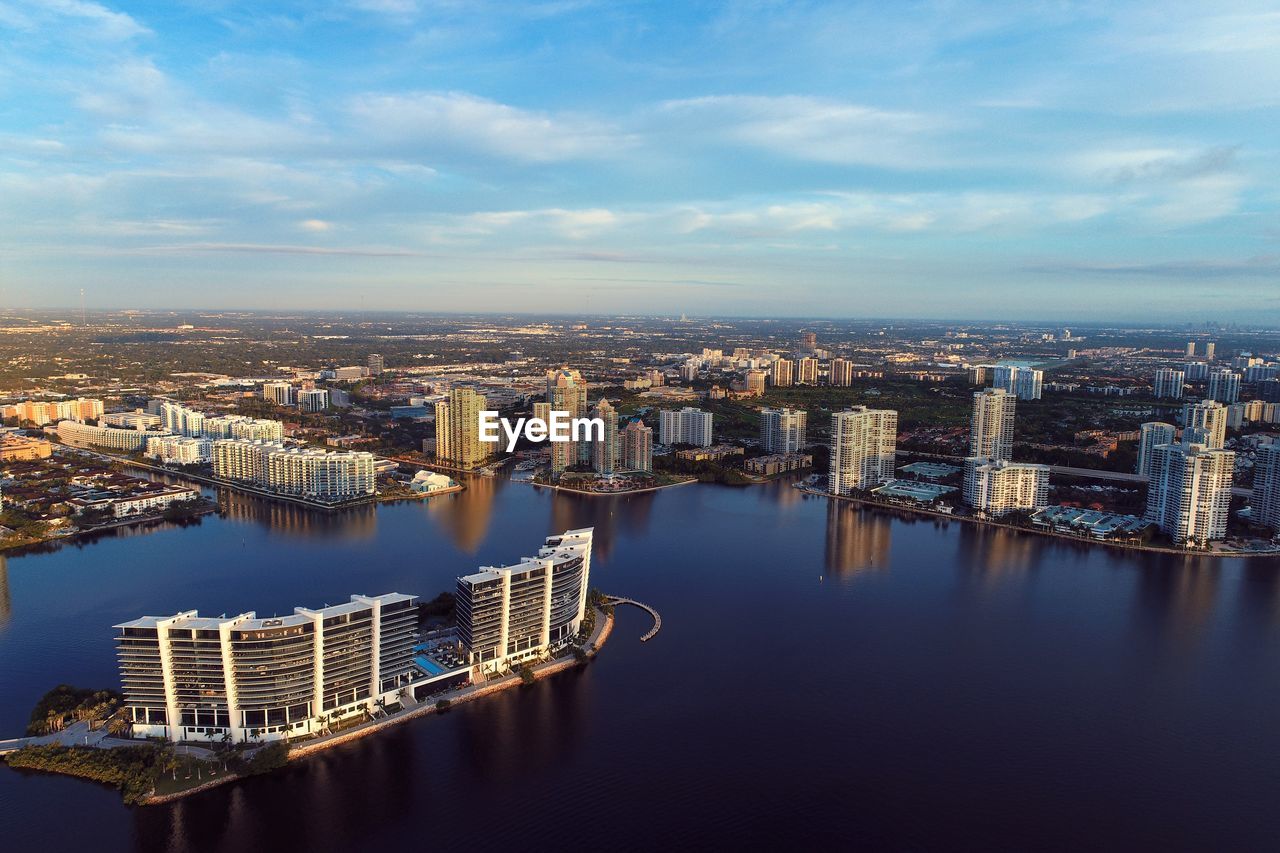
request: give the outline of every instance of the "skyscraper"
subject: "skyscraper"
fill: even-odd
[[[713,439],[713,414],[691,407],[686,407],[678,411],[663,410],[659,414],[659,436],[662,444],[688,444],[696,446],[710,446]]]
[[[828,378],[829,385],[837,387],[847,387],[852,385],[853,375],[853,363],[847,359],[841,358],[835,358],[830,362]]]
[[[1185,349],[1185,357],[1190,358],[1194,357],[1196,353],[1196,343],[1192,341],[1187,343]]]
[[[1227,414],[1225,406],[1213,400],[1204,400],[1194,403],[1187,403],[1183,408],[1183,444],[1199,443],[1211,449],[1223,448],[1225,442]]]
[[[289,382],[268,382],[263,385],[262,398],[281,406],[289,406],[294,404],[294,388]]]
[[[1214,342],[1207,342],[1205,348],[1205,357],[1206,361],[1214,361],[1216,345]]]
[[[1229,369],[1223,368],[1210,371],[1208,385],[1208,398],[1224,403],[1233,403],[1239,400],[1241,378],[1239,374]]]
[[[653,429],[644,425],[639,419],[632,419],[622,431],[622,466],[624,470],[648,472],[652,470],[652,459]]]
[[[1140,475],[1149,475],[1152,454],[1155,448],[1162,445],[1174,443],[1176,434],[1176,427],[1172,424],[1160,422],[1148,422],[1141,425],[1140,430],[1139,446],[1136,467],[1136,473]]]
[[[1155,372],[1153,384],[1153,395],[1157,398],[1168,398],[1179,399],[1183,397],[1185,374],[1181,371],[1163,367]]]
[[[368,354],[367,363],[370,376],[377,376],[384,372],[385,366],[384,357],[380,354]]]
[[[999,517],[1015,511],[1034,511],[1047,505],[1049,467],[1044,465],[971,457],[966,460],[963,499],[980,514],[990,517]]]
[[[761,412],[761,441],[763,449],[770,453],[794,453],[802,451],[807,445],[807,412],[801,410],[764,408]]]
[[[1153,450],[1149,473],[1148,493],[1145,518],[1160,527],[1176,544],[1202,546],[1225,536],[1230,505],[1235,453],[1230,451],[1210,448],[1199,442],[1160,445]]]
[[[452,463],[460,468],[473,468],[484,464],[497,450],[499,444],[480,440],[479,420],[480,412],[486,409],[486,398],[468,387],[454,387],[450,392],[449,399],[435,404],[436,425],[436,455],[438,459]]]
[[[806,331],[801,334],[800,346],[802,350],[806,352],[813,352],[816,348],[816,333],[810,331]]]
[[[1011,365],[995,365],[992,370],[992,387],[1004,390],[1024,400],[1033,400],[1041,398],[1043,371]]]
[[[748,391],[757,394],[762,394],[765,392],[767,375],[764,371],[756,370],[749,370],[746,374],[746,386]]]
[[[789,387],[793,385],[794,381],[794,364],[791,360],[785,359],[778,359],[771,365],[770,378],[770,384],[776,387]]]
[[[870,409],[864,406],[858,406],[832,415],[831,443],[829,477],[829,492],[834,495],[847,495],[856,490],[864,490],[892,479],[894,475],[898,413],[892,410]]]
[[[1280,443],[1263,444],[1258,447],[1255,461],[1252,494],[1250,504],[1253,522],[1280,531]]]
[[[804,357],[799,360],[797,370],[796,382],[800,385],[818,385],[818,376],[819,362],[817,358],[811,357]]]
[[[970,435],[970,456],[975,457],[1006,460],[1011,458],[1015,419],[1016,397],[1004,389],[994,388],[974,393]]]
[[[579,371],[565,367],[548,371],[547,380],[546,400],[551,411],[565,412],[570,419],[585,417],[587,410],[587,385]],[[557,474],[580,462],[590,463],[590,446],[588,442],[565,441],[561,442],[551,442],[552,473]]]
[[[614,473],[621,460],[621,449],[619,440],[618,419],[616,409],[605,399],[601,399],[592,410],[591,416],[599,419],[604,423],[603,438],[591,443],[593,471],[601,475],[609,475]]]

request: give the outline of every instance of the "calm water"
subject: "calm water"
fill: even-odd
[[[596,835],[623,849],[857,846],[866,849],[1276,849],[1280,835],[1280,563],[1137,557],[964,525],[900,519],[806,497],[780,484],[740,490],[695,485],[632,498],[573,498],[495,480],[476,480],[468,492],[423,505],[385,506],[335,518],[239,497],[225,519],[113,538],[0,562],[0,734],[18,734],[37,696],[55,683],[116,685],[111,624],[133,617],[196,608],[209,615],[255,608],[262,615],[394,590],[432,596],[479,563],[514,561],[551,532],[592,524],[598,532],[592,585],[652,603],[665,618],[657,640],[640,645],[648,617],[626,609],[604,654],[589,667],[326,753],[272,776],[236,784],[169,806],[130,810],[113,790],[74,780],[0,770],[0,822],[6,849],[97,850],[417,849],[464,844],[477,849],[572,849]]]

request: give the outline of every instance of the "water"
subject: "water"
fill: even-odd
[[[0,819],[7,849],[82,850],[87,834],[100,850],[333,850],[466,845],[479,849],[561,849],[596,841],[620,848],[825,846],[913,849],[1275,849],[1280,750],[1280,562],[1139,556],[956,523],[899,518],[801,495],[781,483],[738,490],[697,484],[625,499],[564,496],[494,479],[475,479],[464,494],[333,517],[244,498],[233,499],[229,516],[7,559],[0,582],[0,734],[18,734],[37,696],[59,681],[88,686],[116,684],[111,625],[134,616],[197,608],[208,615],[255,609],[262,615],[395,590],[431,597],[478,564],[512,562],[550,533],[587,524],[597,529],[592,585],[652,604],[664,615],[659,637],[641,645],[649,617],[621,607],[614,637],[591,666],[327,752],[278,774],[234,784],[168,806],[126,809],[115,791],[77,780],[0,770]]]

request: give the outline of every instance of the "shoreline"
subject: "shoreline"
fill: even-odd
[[[1111,541],[1036,527],[1026,527],[1005,523],[995,519],[987,519],[946,513],[922,507],[885,503],[852,496],[839,496],[805,487],[796,486],[797,490],[806,495],[848,502],[878,510],[895,510],[934,518],[1001,528],[1020,533],[1043,536],[1093,546],[1100,546],[1122,551],[1140,551],[1189,557],[1207,557],[1228,559],[1241,558],[1280,558],[1280,551],[1202,551],[1176,548],[1172,546],[1146,545]]]
[[[365,738],[409,721],[451,710],[455,707],[524,685],[518,674],[512,674],[478,685],[470,685],[454,695],[446,694],[433,701],[428,700],[412,708],[401,711],[382,719],[364,723],[345,731],[304,742],[290,748],[286,762],[299,761],[332,748]],[[249,776],[238,774],[229,774],[186,790],[164,794],[151,794],[139,804],[145,806],[167,804]],[[595,658],[611,634],[614,626],[614,614],[595,607],[596,618],[603,620],[597,633],[584,649],[588,661]],[[538,681],[586,664],[571,656],[544,662],[533,669],[534,679]],[[442,710],[435,706],[440,699],[449,700],[449,707]]]
[[[699,482],[695,477],[681,482],[671,483],[637,489],[604,492],[581,490],[553,484],[536,482],[532,480],[509,480],[512,482],[523,483],[539,488],[545,488],[572,494],[594,497],[605,497],[633,495],[659,491],[665,489],[687,485]]]

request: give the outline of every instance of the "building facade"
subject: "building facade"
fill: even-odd
[[[417,609],[415,596],[393,593],[372,597],[353,595],[348,603],[315,610],[298,607],[291,615],[260,620],[252,611],[232,617],[201,617],[193,610],[166,617],[144,617],[117,625],[117,654],[126,708],[136,736],[161,737],[172,741],[247,742],[282,739],[320,733],[333,721],[370,712],[378,702],[398,701],[398,692],[414,679],[413,648],[417,638]]]
[[[1156,370],[1153,382],[1153,397],[1160,398],[1182,399],[1184,392],[1185,375],[1182,371],[1170,368],[1163,368]]]
[[[1183,405],[1183,443],[1193,444],[1202,444],[1211,449],[1223,448],[1225,442],[1227,423],[1227,409],[1221,403],[1211,400],[1204,400]]]
[[[1136,473],[1145,476],[1149,475],[1152,456],[1155,448],[1167,444],[1174,443],[1176,435],[1176,427],[1172,424],[1160,422],[1148,422],[1141,424],[1139,432],[1139,443],[1136,467]]]
[[[450,390],[448,399],[435,403],[436,458],[461,468],[473,468],[481,465],[490,460],[499,444],[481,441],[479,421],[480,413],[488,408],[485,397],[469,388],[455,387]]]
[[[993,388],[974,393],[969,445],[971,457],[1006,460],[1011,458],[1014,433],[1017,396],[1003,389]]]
[[[761,444],[763,449],[770,454],[798,453],[807,446],[807,414],[804,410],[765,408],[761,410]]]
[[[1251,500],[1250,504],[1252,521],[1280,532],[1280,443],[1272,443],[1259,446],[1256,452]]]
[[[1048,501],[1049,466],[972,457],[966,460],[963,498],[979,515],[993,518],[1003,516],[1016,511],[1033,511],[1044,508]]]
[[[525,662],[537,660],[573,642],[581,629],[587,603],[593,530],[585,527],[548,538],[536,556],[522,558],[515,566],[485,568],[457,580],[456,595],[458,635],[466,660],[483,673],[500,672]]]
[[[834,495],[847,495],[855,491],[868,489],[894,478],[898,414],[892,410],[871,409],[863,406],[832,414],[829,478],[829,492]]]
[[[622,449],[622,466],[624,470],[644,472],[651,472],[653,468],[653,430],[637,419],[632,419],[622,431],[621,441]]]
[[[220,478],[249,483],[283,495],[297,497],[319,503],[338,503],[372,496],[377,492],[374,454],[360,451],[333,452],[312,448],[288,447],[278,442],[224,439],[214,441],[211,448],[214,475]]]
[[[1157,446],[1152,453],[1145,518],[1154,523],[1178,545],[1202,547],[1225,536],[1230,505],[1235,453],[1198,443],[1179,443]]]
[[[1209,373],[1207,394],[1210,399],[1223,403],[1233,403],[1239,400],[1240,395],[1241,375],[1231,370],[1223,368],[1214,370]]]
[[[659,413],[659,439],[662,444],[688,444],[696,446],[710,446],[713,442],[713,417],[710,413],[691,407],[686,407],[678,411],[664,410]]]

